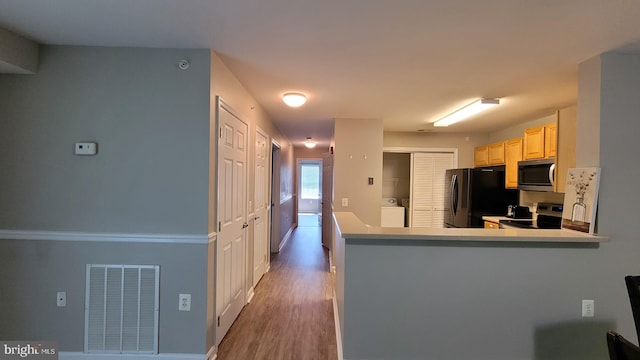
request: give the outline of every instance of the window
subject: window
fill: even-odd
[[[303,164],[300,166],[301,190],[301,199],[318,199],[320,194],[320,168],[318,164]]]

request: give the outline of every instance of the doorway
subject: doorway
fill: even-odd
[[[323,169],[322,160],[318,159],[304,159],[298,161],[298,191],[297,214],[299,227],[319,227],[321,224],[321,218],[322,210],[321,206],[322,200],[322,171]]]
[[[281,238],[280,231],[280,155],[281,147],[279,143],[272,139],[271,150],[271,196],[270,227],[269,234],[270,232],[269,251],[271,253],[275,253],[279,252],[279,247]]]

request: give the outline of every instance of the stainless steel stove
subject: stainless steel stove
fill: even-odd
[[[535,221],[531,219],[523,220],[525,219],[513,220],[501,220],[499,223],[500,228],[517,228],[540,229],[561,229],[563,205],[562,204],[548,203],[539,203],[537,209],[538,216]]]

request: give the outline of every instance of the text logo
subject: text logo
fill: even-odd
[[[58,360],[58,354],[57,345],[55,342],[47,341],[0,341],[0,360],[23,359],[54,360]]]

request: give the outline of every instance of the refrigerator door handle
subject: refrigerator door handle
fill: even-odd
[[[451,190],[451,210],[454,217],[457,214],[458,200],[458,182],[457,175],[453,175],[452,179]]]
[[[455,175],[452,175],[451,178],[449,186],[449,205],[448,203],[449,209],[449,213],[452,218],[453,218],[453,185],[455,177]],[[453,221],[453,220],[454,219],[450,220]]]

